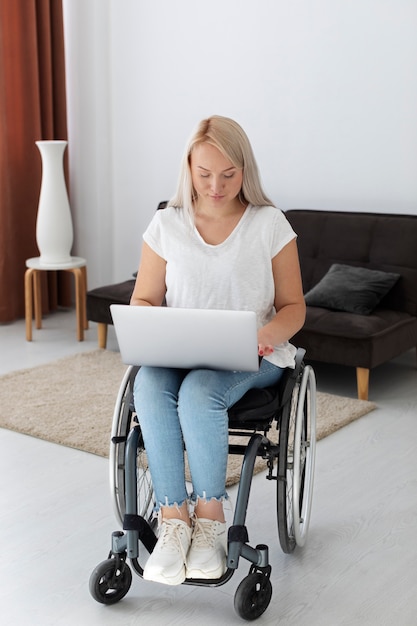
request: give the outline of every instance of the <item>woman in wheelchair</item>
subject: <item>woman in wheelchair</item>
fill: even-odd
[[[144,439],[159,515],[159,536],[158,541],[144,568],[144,578],[167,584],[180,584],[187,578],[209,579],[221,577],[226,568],[227,535],[223,504],[227,496],[225,484],[228,452],[228,409],[250,389],[270,386],[279,380],[285,368],[294,367],[295,348],[288,341],[304,325],[305,311],[295,234],[281,211],[277,209],[263,192],[256,163],[249,140],[240,126],[229,118],[214,116],[201,121],[189,142],[184,155],[176,194],[164,210],[157,211],[143,236],[143,250],[131,304],[141,306],[160,306],[164,300],[169,307],[253,310],[257,314],[259,355],[263,358],[258,372],[221,371],[142,367],[137,374],[134,387],[135,408]],[[187,493],[184,462],[184,445],[187,451],[193,489],[192,494]]]

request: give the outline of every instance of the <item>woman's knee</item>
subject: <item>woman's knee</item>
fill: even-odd
[[[219,391],[219,372],[212,370],[207,370],[197,369],[189,372],[183,382],[179,391],[179,405],[183,407],[188,406],[198,407],[202,409],[207,408],[227,408]]]
[[[179,388],[184,374],[178,370],[167,368],[145,367],[141,367],[137,374],[134,382],[133,391],[136,410],[143,406],[150,406],[162,408],[168,404],[176,403]]]

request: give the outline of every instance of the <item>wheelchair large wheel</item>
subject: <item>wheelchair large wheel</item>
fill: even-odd
[[[279,539],[282,550],[286,553],[291,553],[297,545],[302,547],[306,540],[310,520],[314,475],[316,438],[316,388],[314,372],[310,366],[304,366],[299,378],[294,387],[291,399],[282,411],[279,436],[279,447],[277,493],[277,510]]]
[[[131,365],[127,370],[122,381],[116,401],[114,411],[109,459],[110,481],[110,488],[114,512],[117,519],[122,527],[126,510],[125,489],[125,457],[127,436],[130,430],[135,424],[135,415],[133,399],[133,383],[139,368]],[[152,526],[156,523],[153,519],[154,501],[154,492],[143,441],[142,433],[140,433],[137,450],[137,483],[138,513]]]

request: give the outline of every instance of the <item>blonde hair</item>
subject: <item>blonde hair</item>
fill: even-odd
[[[196,144],[207,143],[215,147],[237,168],[242,169],[243,173],[242,187],[239,196],[242,203],[249,203],[255,206],[274,205],[264,192],[261,183],[258,168],[249,139],[239,124],[229,118],[215,115],[201,121],[188,142],[182,160],[176,193],[168,204],[178,208],[182,207],[187,210],[192,219],[193,213],[193,204],[196,194],[192,182],[190,158]]]

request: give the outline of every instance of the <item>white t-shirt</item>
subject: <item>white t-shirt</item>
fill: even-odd
[[[183,209],[168,207],[156,212],[143,236],[145,242],[166,261],[166,304],[171,307],[242,310],[256,311],[258,328],[262,327],[275,316],[274,301],[275,289],[272,271],[272,258],[296,236],[281,210],[270,206],[256,207],[249,205],[235,228],[226,240],[216,246],[205,242]],[[273,354],[264,358],[281,367],[294,367],[295,347],[287,342],[275,347]]]

